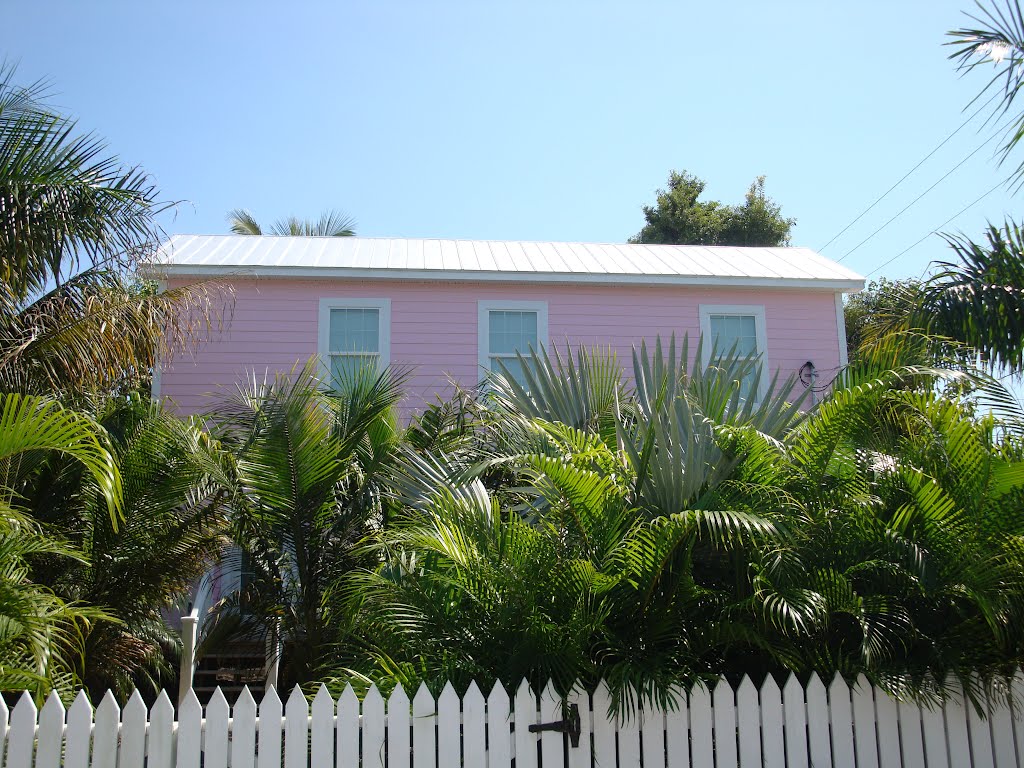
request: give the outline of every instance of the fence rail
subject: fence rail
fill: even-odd
[[[258,705],[246,688],[232,709],[219,688],[204,710],[190,690],[176,715],[166,691],[149,710],[136,692],[122,710],[109,693],[95,710],[82,693],[67,710],[54,694],[39,711],[25,694],[10,711],[0,701],[0,739],[6,768],[370,768],[640,768],[853,768],[1006,768],[1024,765],[1024,721],[1004,703],[991,703],[986,719],[956,696],[934,709],[896,701],[861,680],[851,689],[839,676],[827,686],[815,675],[805,688],[792,676],[781,689],[771,677],[759,689],[746,677],[735,691],[727,681],[679,695],[679,706],[672,710],[648,709],[622,721],[608,717],[609,693],[602,683],[592,695],[576,689],[564,702],[550,684],[538,695],[524,682],[511,696],[499,683],[485,696],[475,682],[461,699],[449,683],[436,698],[422,685],[411,700],[400,686],[387,701],[372,687],[361,702],[350,687],[335,701],[322,686],[310,704],[297,688],[284,703],[272,688]],[[1018,676],[1009,694],[1018,700],[1024,692],[1024,676]],[[554,731],[529,728],[561,722]]]

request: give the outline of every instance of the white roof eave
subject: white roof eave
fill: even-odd
[[[667,275],[575,272],[570,273],[548,272],[431,269],[369,268],[210,264],[162,264],[150,262],[142,266],[143,275],[151,278],[188,277],[204,278],[219,277],[317,279],[336,279],[526,283],[545,284],[620,284],[654,286],[700,286],[774,288],[778,289],[797,288],[849,293],[858,292],[864,288],[864,279],[838,279],[771,277],[751,277],[732,275]]]

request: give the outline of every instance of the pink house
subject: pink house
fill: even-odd
[[[449,379],[471,387],[500,359],[514,366],[515,352],[531,345],[612,347],[628,369],[631,348],[643,339],[698,334],[761,356],[769,371],[790,375],[810,361],[824,378],[847,362],[841,295],[862,289],[864,278],[808,249],[367,238],[328,238],[177,235],[160,249],[152,267],[170,287],[213,277],[230,281],[235,291],[235,307],[229,326],[192,356],[171,360],[157,376],[158,395],[185,413],[209,408],[209,394],[236,382],[248,372],[285,371],[317,354],[328,371],[367,361],[412,367],[407,409],[413,411],[450,390]]]

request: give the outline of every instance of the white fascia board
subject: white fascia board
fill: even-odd
[[[835,294],[835,304],[839,354],[838,361],[840,367],[846,367],[849,362],[844,307],[841,292],[837,291]]]
[[[280,277],[298,279],[336,279],[491,282],[547,284],[583,283],[590,284],[669,286],[705,286],[824,290],[831,292],[853,293],[864,289],[863,279],[801,279],[691,275],[646,275],[626,274],[498,272],[461,270],[426,270],[360,269],[329,267],[234,266],[173,264],[169,265],[147,265],[142,268],[143,275],[207,277]]]

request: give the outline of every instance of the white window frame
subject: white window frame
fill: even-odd
[[[378,333],[379,347],[378,358],[379,370],[386,368],[390,362],[391,299],[387,298],[321,298],[319,303],[318,324],[318,355],[320,359],[322,375],[326,383],[331,381],[330,348],[330,312],[335,309],[377,309],[379,313],[379,324]]]
[[[756,402],[762,401],[767,394],[770,372],[765,310],[764,305],[712,305],[700,304],[699,308],[700,328],[703,340],[702,352],[704,365],[708,365],[711,360],[712,345],[711,315],[754,316],[756,340],[762,367],[758,390],[756,394]],[[728,350],[718,350],[723,352]]]
[[[481,378],[485,377],[491,370],[490,362],[491,358],[489,347],[489,314],[493,311],[504,311],[537,312],[537,352],[548,346],[548,303],[544,301],[502,300],[478,300],[478,362],[481,369]],[[523,350],[523,355],[528,352]]]

